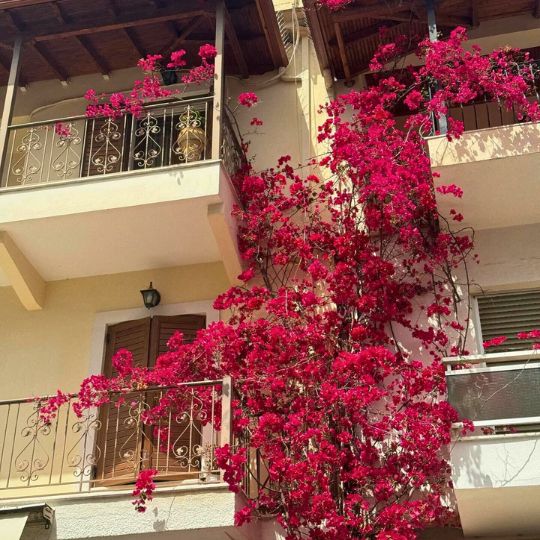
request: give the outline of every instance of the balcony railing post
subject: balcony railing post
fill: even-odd
[[[438,40],[438,31],[436,21],[435,0],[426,0],[427,20],[428,21],[429,37],[430,41],[435,42]],[[440,134],[447,134],[447,120],[446,116],[441,114],[442,115],[434,115],[433,119],[436,128],[438,127]],[[434,93],[437,89],[436,87],[434,88],[430,88],[430,94]]]
[[[232,442],[232,413],[231,409],[232,397],[232,380],[230,376],[223,377],[222,388],[222,402],[221,421],[220,442],[220,446],[228,445],[231,446]],[[221,474],[223,481],[223,470]]]
[[[3,109],[0,125],[0,171],[3,173],[0,177],[0,184],[3,177],[6,160],[9,134],[8,128],[11,123],[14,109],[16,94],[20,71],[21,62],[22,40],[21,36],[17,36],[13,45],[13,52]]]
[[[225,7],[224,0],[219,0],[216,7],[216,22],[215,45],[217,53],[215,58],[214,91],[213,113],[212,124],[212,142],[211,155],[212,159],[216,160],[220,159],[222,134],[222,114],[224,105],[223,101],[224,97],[224,43],[225,21]]]

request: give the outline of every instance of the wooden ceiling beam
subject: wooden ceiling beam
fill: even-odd
[[[342,31],[340,26],[338,22],[334,22],[334,28],[335,32],[341,61],[345,77],[345,84],[352,82],[351,71],[349,63],[345,44]]]
[[[50,2],[52,0],[0,0],[0,9],[8,9],[36,5]]]
[[[404,23],[396,21],[392,21],[384,25],[378,23],[368,26],[344,36],[344,42],[345,46],[349,46],[361,41],[378,35],[382,28],[391,29],[402,26],[405,26]],[[337,36],[328,42],[332,46],[338,46]]]
[[[163,48],[160,54],[164,56],[168,56],[172,52],[178,48],[188,37],[205,19],[205,17],[201,15],[188,22],[186,27],[179,33],[175,39],[170,42],[167,46]]]
[[[126,37],[130,42],[132,47],[137,53],[140,58],[144,58],[147,54],[145,50],[142,46],[139,39],[134,33],[132,28],[122,28],[123,31]]]
[[[385,14],[375,15],[369,16],[372,18],[382,20],[390,20],[400,22],[408,22],[410,23],[415,22],[424,24],[428,24],[427,14],[415,10],[414,14],[410,12],[409,13],[405,12],[393,13],[389,15]],[[470,27],[474,25],[470,18],[437,14],[436,19],[438,25],[451,27],[460,26]]]
[[[100,71],[102,75],[106,76],[109,75],[112,70],[107,60],[99,53],[90,40],[88,36],[84,35],[80,36],[75,37],[81,45],[86,51]]]
[[[478,27],[480,24],[479,12],[478,7],[478,1],[476,0],[471,0],[471,5],[470,9],[471,15],[471,23],[472,27]]]
[[[111,69],[108,63],[96,49],[90,41],[87,36],[75,36],[75,38],[87,54],[98,69],[104,76],[109,75]],[[49,5],[54,12],[56,19],[63,25],[70,23],[70,18],[65,13],[61,5],[57,1],[53,1]]]
[[[21,34],[24,28],[21,22],[15,13],[8,12],[7,10],[2,10],[8,22],[12,27],[14,32],[17,34]],[[19,75],[18,79],[20,87],[26,87],[28,83],[22,72],[22,61]],[[10,63],[6,65],[3,61],[2,66],[6,68],[6,69],[9,74],[11,66]],[[7,44],[6,49],[13,55],[13,47]],[[21,58],[25,57],[24,56],[21,50]]]
[[[340,23],[360,18],[385,18],[393,13],[407,9],[419,4],[418,0],[395,0],[393,1],[385,0],[371,6],[358,6],[341,10],[340,12],[333,13],[333,20]]]
[[[279,33],[279,28],[276,21],[275,12],[271,0],[255,0],[256,5],[262,27],[266,37],[267,45],[271,55],[274,66],[286,66],[288,62],[288,59],[283,42]],[[280,39],[272,39],[277,35]]]
[[[237,66],[238,66],[241,77],[246,78],[249,76],[249,71],[246,60],[235,29],[227,7],[224,7],[225,25],[225,34],[233,52]]]
[[[127,14],[117,17],[113,22],[94,23],[89,26],[89,21],[66,24],[59,32],[49,32],[45,31],[35,33],[26,37],[38,42],[47,41],[82,35],[98,34],[102,32],[118,30],[176,20],[186,20],[204,14],[204,10],[197,10],[189,12],[178,12],[178,7],[163,9],[154,11],[151,15],[132,12],[127,12]]]
[[[24,42],[34,51],[34,53],[38,56],[46,63],[55,74],[58,79],[64,84],[68,81],[69,77],[68,73],[63,69],[49,53],[42,44],[32,40]]]

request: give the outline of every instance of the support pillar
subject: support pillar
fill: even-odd
[[[436,0],[426,0],[427,20],[428,24],[429,36],[430,41],[434,42],[438,41],[438,33],[436,19],[436,13],[435,6]],[[434,118],[435,124],[441,134],[447,134],[447,120],[446,116],[440,115],[436,118]],[[436,91],[436,88],[432,89]]]
[[[22,45],[22,39],[19,35],[14,42],[12,59],[3,107],[2,116],[0,122],[0,171],[3,172],[6,159],[9,132],[7,132],[12,120],[18,83],[20,72]],[[1,181],[2,176],[0,176]]]
[[[218,0],[216,8],[216,22],[215,45],[217,53],[214,63],[215,68],[214,81],[214,88],[212,136],[212,159],[216,160],[220,159],[222,136],[222,114],[224,114],[224,46],[225,22],[225,5],[224,0]]]

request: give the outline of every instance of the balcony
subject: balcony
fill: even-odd
[[[126,115],[119,119],[103,118],[88,119],[81,116],[9,126],[8,151],[2,179],[2,187],[33,186],[93,177],[198,163],[211,159],[212,96],[197,99],[183,100],[166,105],[148,106],[140,119]],[[227,172],[231,177],[244,163],[243,153],[227,116],[225,122],[226,135],[221,150]],[[68,128],[69,135],[63,136],[56,133],[55,126],[59,122]]]
[[[535,224],[540,221],[535,202],[540,193],[540,185],[537,181],[537,172],[540,156],[540,123],[522,123],[515,112],[507,110],[496,102],[480,101],[464,107],[450,109],[449,115],[463,122],[466,131],[458,141],[449,142],[445,136],[430,137],[427,141],[433,169],[441,176],[435,180],[438,186],[453,183],[460,186],[464,192],[463,198],[458,201],[447,196],[438,196],[440,212],[449,219],[452,207],[458,209],[464,216],[463,226],[472,226],[475,230]],[[531,100],[539,100],[538,88]]]
[[[0,402],[0,499],[2,508],[28,506],[46,501],[55,511],[57,538],[88,538],[126,534],[152,533],[158,530],[177,531],[178,538],[194,538],[203,528],[208,538],[221,538],[224,530],[232,530],[235,505],[235,497],[221,480],[214,453],[215,448],[227,442],[230,428],[230,381],[226,379],[185,384],[181,387],[138,390],[122,395],[111,394],[109,403],[76,416],[72,408],[74,398],[60,407],[56,417],[47,423],[39,416],[39,408],[46,398]],[[138,471],[149,466],[158,470],[156,480],[158,495],[152,505],[152,510],[134,520],[131,493]],[[144,418],[161,397],[166,394],[182,404],[155,425],[145,425]],[[87,518],[92,514],[101,516],[99,520]]]
[[[29,0],[24,6],[12,1],[5,5],[5,18],[0,23],[0,42],[11,58],[0,75],[5,88],[0,130],[1,187],[0,192],[0,286],[11,285],[27,310],[38,310],[44,308],[46,283],[51,281],[209,263],[223,263],[223,272],[232,284],[242,269],[236,243],[236,224],[230,215],[237,198],[231,178],[245,159],[225,107],[225,77],[261,75],[287,65],[288,59],[271,0],[221,0],[200,5],[172,0],[119,0],[85,4],[83,9],[77,2],[59,5],[53,0]],[[126,71],[149,53],[159,53],[166,59],[174,50],[185,49],[187,65],[198,66],[200,45],[207,43],[215,45],[214,73],[208,95],[192,100],[169,102],[147,108],[144,117],[87,120],[81,117],[58,119],[71,126],[70,135],[60,138],[53,129],[55,121],[13,125],[14,114],[25,116],[51,105],[51,98],[62,104],[73,98],[78,99],[89,86],[79,77],[84,77],[99,94],[125,90],[132,84]],[[203,91],[201,85],[187,90],[187,94]]]
[[[221,127],[221,143],[217,152],[212,150],[212,133],[216,125],[212,96],[198,98],[151,106],[140,119],[127,116],[117,119],[75,117],[11,126],[0,192],[0,230],[9,237],[4,244],[15,245],[9,260],[15,260],[19,251],[44,282],[55,280],[221,261],[231,281],[242,271],[236,245],[236,226],[230,212],[238,198],[231,178],[246,161],[230,118],[225,113],[217,125]],[[9,263],[0,264],[0,286],[12,284],[15,288],[19,278],[9,273]],[[44,305],[36,294],[25,297],[20,298],[28,309],[38,309]],[[62,137],[56,133],[55,126],[58,121],[69,127],[69,135]]]
[[[449,370],[446,374],[449,400],[462,417],[474,421],[475,431],[465,436],[456,435],[451,450],[451,459],[455,492],[462,525],[466,536],[492,536],[539,535],[540,519],[536,505],[540,492],[540,405],[537,398],[540,388],[540,358],[537,351],[516,351],[470,356],[462,359],[452,358],[446,360]]]

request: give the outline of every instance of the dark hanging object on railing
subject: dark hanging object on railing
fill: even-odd
[[[162,78],[163,84],[166,86],[176,84],[178,81],[178,75],[176,71],[177,70],[171,70],[163,69],[160,73]]]

